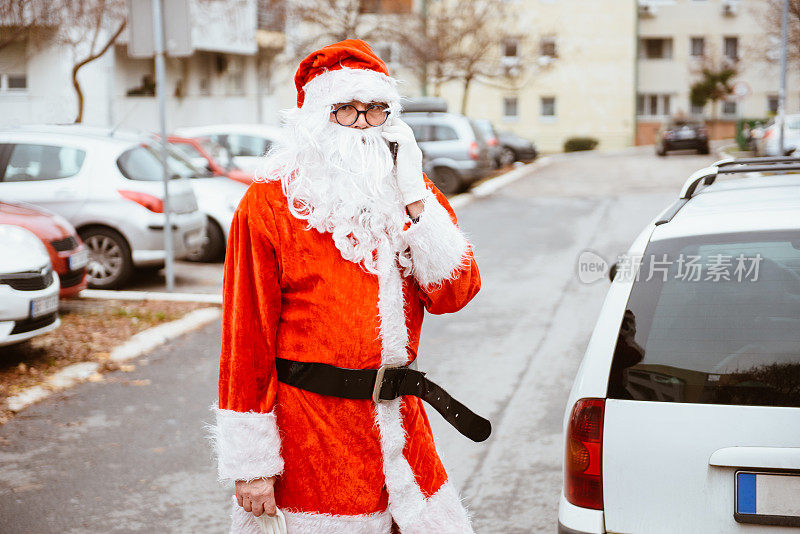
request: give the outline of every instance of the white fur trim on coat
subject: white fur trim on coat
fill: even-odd
[[[315,77],[303,87],[305,93],[304,106],[308,103],[314,106],[322,106],[358,100],[364,102],[376,101],[399,104],[400,98],[396,80],[379,72],[367,69],[345,68],[330,70]]]
[[[312,513],[305,513],[291,512],[282,508],[286,521],[288,534],[390,534],[392,519],[388,511],[374,514],[349,516]],[[263,534],[253,514],[244,510],[233,496],[230,534]]]
[[[443,280],[456,278],[458,270],[469,265],[468,242],[464,234],[453,222],[448,212],[432,194],[424,200],[424,208],[417,223],[411,225],[403,234],[404,239],[410,248],[412,260],[412,274],[423,288],[440,285]]]
[[[210,427],[212,440],[215,447],[218,463],[218,477],[221,482],[233,483],[237,480],[250,480],[278,475],[283,471],[284,463],[280,453],[280,440],[275,413],[240,412],[218,408],[216,404],[212,407],[216,416],[216,425]]]
[[[402,424],[401,406],[402,398],[375,404],[375,419],[379,429],[385,482],[389,497],[389,511],[403,534],[428,534],[433,532],[447,534],[472,534],[468,516],[456,492],[446,483],[431,499],[426,499],[417,483],[412,468],[403,454],[407,436]],[[386,240],[378,247],[379,291],[379,313],[383,364],[402,364],[407,362],[407,352],[408,334],[405,321],[405,309],[401,275],[395,255]]]

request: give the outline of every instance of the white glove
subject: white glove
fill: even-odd
[[[422,172],[422,153],[416,142],[412,129],[405,122],[393,115],[382,130],[382,135],[387,141],[398,143],[396,171],[397,184],[405,205],[411,204],[428,196],[428,191],[426,187]]]

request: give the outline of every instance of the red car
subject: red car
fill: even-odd
[[[179,136],[168,136],[169,143],[197,166],[208,170],[210,174],[217,176],[225,176],[249,186],[253,181],[253,176],[233,165],[231,159],[226,150],[209,140],[178,137]],[[229,163],[225,165],[218,161],[226,156]]]
[[[60,297],[69,297],[75,295],[87,287],[86,268],[89,259],[88,250],[81,241],[72,225],[63,217],[29,204],[4,202],[0,201],[0,224],[9,224],[22,227],[30,231],[42,240],[49,254],[53,269],[59,276],[60,284]]]

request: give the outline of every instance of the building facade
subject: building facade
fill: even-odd
[[[763,19],[769,3],[765,0],[639,0],[637,79],[637,144],[652,144],[655,132],[666,117],[678,114],[706,119],[712,122],[714,137],[733,137],[737,119],[763,119],[775,114],[778,105],[779,67],[776,50],[769,50]],[[710,103],[702,108],[693,106],[690,100],[690,86],[701,77],[700,70],[705,64],[717,69],[724,66],[732,66],[738,71],[734,79],[735,93],[714,105]],[[797,72],[790,67],[787,80],[787,112],[800,112],[800,92],[790,89],[799,87]]]

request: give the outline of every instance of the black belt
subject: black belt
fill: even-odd
[[[382,366],[378,369],[350,369],[317,362],[299,362],[276,357],[275,361],[278,380],[289,385],[318,394],[351,399],[371,399],[376,402],[395,399],[403,395],[413,395],[425,401],[440,413],[444,419],[465,436],[477,443],[486,440],[491,432],[491,423],[473,412],[450,396],[445,390],[425,377],[425,373],[405,366]]]

